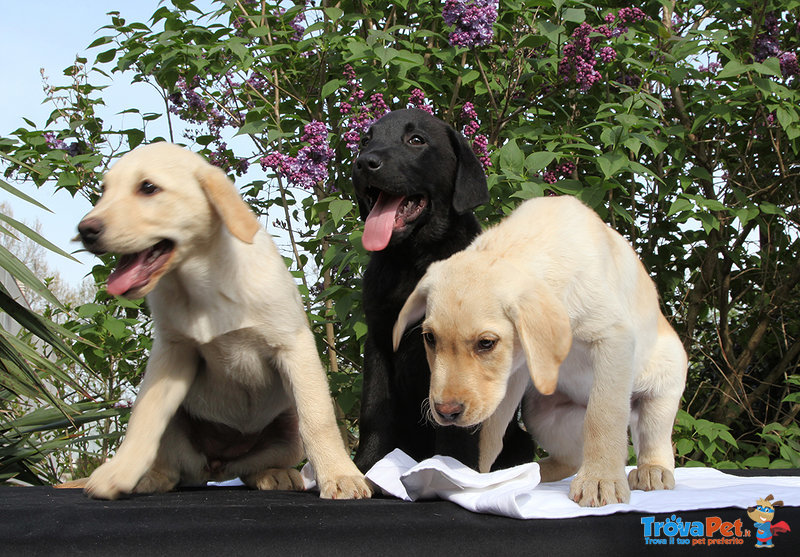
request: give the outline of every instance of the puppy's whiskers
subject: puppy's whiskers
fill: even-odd
[[[430,399],[427,397],[422,400],[420,413],[421,417],[419,423],[421,425],[425,425],[426,422],[429,422],[435,425],[437,424],[433,416],[430,403]]]

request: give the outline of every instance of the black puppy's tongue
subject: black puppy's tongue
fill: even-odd
[[[395,196],[384,192],[380,192],[378,199],[366,219],[365,228],[362,238],[362,243],[365,249],[373,252],[380,251],[386,248],[390,241],[395,221],[395,217],[398,209],[405,198],[402,196]]]

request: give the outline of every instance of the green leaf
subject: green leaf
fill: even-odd
[[[105,51],[98,54],[96,58],[97,62],[104,63],[109,62],[115,58],[117,50],[115,47],[114,49],[110,49]]]
[[[753,66],[743,64],[736,60],[730,60],[715,77],[716,79],[720,80],[740,75],[748,71]]]
[[[779,207],[772,203],[765,202],[760,204],[759,203],[759,208],[762,213],[772,215],[778,215],[784,217],[786,216],[785,212]]]
[[[334,221],[338,225],[341,221],[353,208],[353,204],[350,200],[344,199],[333,199],[329,205],[329,210]]]
[[[677,197],[672,203],[668,211],[667,216],[669,217],[677,213],[685,211],[692,211],[694,207],[693,203],[689,200],[683,197]]]
[[[768,456],[762,455],[758,455],[745,459],[742,463],[742,465],[747,468],[766,468],[769,466],[770,460]]]
[[[4,214],[0,213],[0,219],[35,242],[49,250],[70,260],[78,262],[78,260],[48,240],[26,225]]]
[[[58,308],[63,308],[62,304],[30,270],[15,256],[6,248],[0,244],[0,266],[10,273],[13,277],[30,287],[33,291]]]
[[[0,188],[13,195],[38,207],[52,214],[52,211],[46,207],[33,198],[15,188],[6,182],[0,179]],[[0,157],[5,158],[10,161],[14,162],[13,158],[3,156],[0,152]]]
[[[694,450],[694,443],[689,439],[679,439],[676,443],[676,451],[679,456],[684,456],[690,453]]]
[[[776,115],[779,123],[784,129],[788,129],[793,124],[798,121],[798,113],[794,110],[790,110],[781,106],[776,109]]]
[[[607,180],[628,164],[628,158],[620,152],[614,151],[602,155],[596,159],[597,163]]]
[[[501,170],[504,172],[518,175],[522,175],[525,160],[523,153],[517,145],[516,140],[513,139],[509,141],[499,149],[500,163]]]
[[[568,21],[576,23],[580,23],[584,22],[586,18],[586,14],[584,9],[573,8],[563,9],[562,18],[566,21]]]
[[[343,86],[346,83],[340,79],[332,79],[323,85],[321,92],[321,97],[326,98]]]
[[[527,171],[531,173],[537,172],[545,168],[556,159],[557,155],[554,153],[546,151],[538,151],[530,154],[525,160],[524,166]]]
[[[324,12],[327,17],[332,21],[336,21],[341,18],[344,13],[342,9],[335,7],[328,7],[324,8]]]

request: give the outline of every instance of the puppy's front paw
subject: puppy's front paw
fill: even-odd
[[[579,471],[570,486],[569,497],[581,506],[588,507],[594,507],[617,503],[628,503],[630,496],[630,491],[624,475],[618,477],[610,476],[600,476]]]
[[[321,498],[330,499],[364,499],[372,497],[373,491],[365,477],[362,475],[359,474],[355,475],[344,475],[336,477],[331,480],[318,481]]]
[[[630,489],[648,491],[652,490],[673,489],[675,485],[674,475],[672,471],[659,465],[641,465],[632,470],[628,476],[628,482]]]
[[[112,500],[117,499],[120,495],[131,493],[139,479],[138,475],[134,475],[129,469],[112,459],[99,467],[91,474],[84,488],[84,493],[91,498]]]
[[[295,469],[291,468],[287,469],[271,468],[246,476],[243,480],[245,484],[252,488],[263,490],[279,490],[304,491],[304,484],[301,474]]]

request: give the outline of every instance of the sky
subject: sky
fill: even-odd
[[[41,104],[44,98],[40,68],[44,71],[51,85],[66,84],[63,69],[71,65],[77,55],[84,55],[91,63],[99,50],[87,51],[86,47],[95,39],[108,33],[99,28],[110,23],[109,11],[118,11],[127,20],[147,23],[161,2],[156,0],[81,0],[73,2],[38,0],[27,2],[0,0],[0,68],[4,77],[0,85],[0,136],[7,137],[14,130],[25,125],[23,118],[31,119],[39,128],[44,124],[53,107]],[[10,204],[15,218],[31,225],[39,220],[45,237],[69,253],[75,252],[81,245],[70,240],[76,235],[77,224],[90,207],[88,201],[78,195],[75,199],[65,192],[54,195],[54,187],[46,185],[39,190],[31,184],[11,183],[49,208],[51,214],[0,190],[0,201]],[[154,89],[144,84],[131,84],[123,78],[116,78],[102,95],[106,105],[104,119],[112,121],[116,128],[125,123],[124,116],[117,114],[126,108],[135,107],[144,112],[163,112],[163,102]],[[48,261],[68,284],[77,286],[90,271],[96,259],[88,253],[78,253],[79,264],[54,254],[48,255]]]

